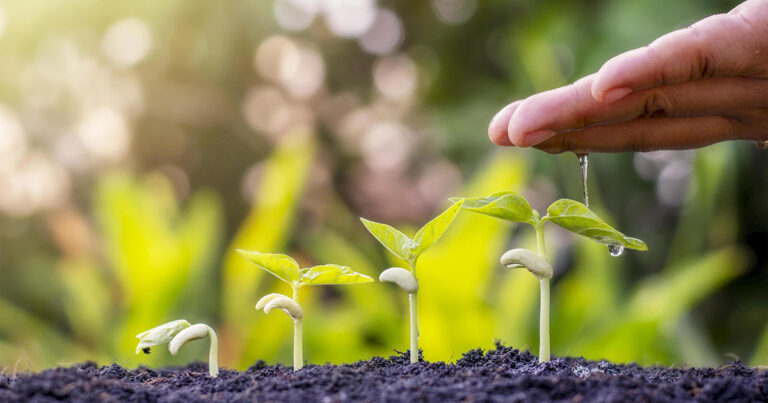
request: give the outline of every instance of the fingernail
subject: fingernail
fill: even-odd
[[[603,94],[603,102],[608,103],[613,102],[622,98],[631,92],[632,92],[632,89],[624,87],[614,88],[607,91]]]
[[[507,126],[510,118],[519,104],[520,103],[512,103],[501,109],[492,119],[489,125],[488,130],[489,137],[494,140],[507,136]]]
[[[545,130],[540,130],[529,133],[523,136],[520,140],[516,145],[522,147],[530,147],[538,144],[555,135],[556,132],[549,130],[543,129]]]

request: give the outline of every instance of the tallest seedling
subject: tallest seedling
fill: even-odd
[[[409,270],[398,267],[389,268],[381,273],[380,282],[394,282],[409,294],[410,326],[410,363],[417,363],[419,354],[418,340],[417,301],[418,283],[416,265],[419,256],[431,246],[437,242],[450,225],[461,208],[462,202],[460,201],[454,204],[421,228],[412,239],[408,237],[398,230],[388,225],[371,221],[361,218],[362,222],[371,234],[385,247],[392,253],[408,263]]]
[[[526,249],[514,249],[507,252],[501,257],[501,265],[511,269],[524,267],[540,280],[540,333],[539,362],[546,362],[550,360],[549,312],[550,298],[550,282],[553,275],[553,269],[546,259],[543,229],[543,224],[548,221],[577,234],[607,245],[613,250],[633,249],[640,250],[647,250],[646,244],[639,239],[627,237],[606,223],[583,204],[569,199],[562,199],[555,202],[548,207],[546,216],[542,217],[536,210],[532,209],[526,199],[516,193],[503,191],[492,194],[486,197],[468,198],[455,198],[451,200],[463,203],[464,209],[499,218],[531,225],[536,233],[538,254]]]

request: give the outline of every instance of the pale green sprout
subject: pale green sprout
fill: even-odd
[[[379,278],[380,282],[391,282],[396,284],[409,294],[410,327],[410,362],[415,364],[418,360],[418,335],[417,304],[418,280],[416,274],[416,263],[420,255],[430,247],[437,242],[450,225],[461,208],[462,201],[452,204],[449,208],[419,229],[413,239],[408,237],[397,229],[388,225],[371,221],[361,218],[362,222],[368,230],[382,245],[396,256],[407,262],[410,270],[398,267],[392,267],[382,272]]]
[[[501,264],[510,269],[524,267],[540,280],[540,331],[539,362],[546,362],[550,360],[549,312],[550,308],[550,282],[553,275],[552,267],[547,261],[542,227],[545,222],[550,221],[570,231],[610,246],[645,251],[648,246],[641,240],[625,236],[606,223],[583,204],[573,200],[561,199],[553,203],[548,207],[546,216],[542,217],[532,208],[525,198],[513,192],[501,191],[485,197],[469,198],[451,198],[455,202],[463,201],[463,209],[511,221],[529,224],[535,228],[538,253],[523,249],[514,249],[507,252],[501,257]]]
[[[191,325],[187,320],[176,320],[161,325],[141,333],[135,336],[140,339],[136,349],[137,354],[143,351],[145,354],[149,354],[151,347],[168,343],[170,354],[176,355],[180,347],[190,341],[206,337],[210,337],[209,360],[209,374],[213,377],[217,377],[219,372],[218,363],[218,340],[215,331],[208,325],[202,323]]]
[[[335,285],[368,283],[373,282],[372,278],[363,274],[352,271],[349,267],[332,264],[321,265],[308,268],[301,268],[297,262],[289,256],[281,254],[271,254],[237,249],[237,252],[260,268],[270,273],[279,279],[289,284],[292,289],[292,298],[278,293],[272,293],[264,296],[257,303],[254,309],[269,313],[275,309],[279,309],[288,315],[294,322],[294,338],[293,367],[295,371],[303,368],[302,326],[303,311],[299,303],[299,289],[306,285]]]

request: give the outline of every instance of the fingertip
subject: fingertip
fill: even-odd
[[[510,131],[509,139],[512,144],[518,147],[531,147],[536,145],[558,134],[554,131],[546,129],[542,129],[527,133],[525,133]]]
[[[621,87],[617,88],[613,88],[606,91],[602,93],[602,98],[601,102],[605,103],[609,103],[614,102],[624,97],[632,92],[632,88]]]
[[[492,119],[488,128],[488,134],[489,138],[494,145],[507,146],[512,145],[509,138],[507,129],[511,118],[514,112],[522,101],[516,101],[501,109]]]

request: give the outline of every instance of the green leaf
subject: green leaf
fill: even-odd
[[[392,253],[404,260],[410,261],[413,256],[412,250],[416,248],[416,243],[398,230],[388,225],[360,218],[362,222],[371,234],[384,246]]]
[[[463,199],[453,198],[450,200],[463,200],[463,204],[462,208],[483,214],[516,222],[528,223],[534,225],[536,224],[537,220],[533,211],[530,205],[525,198],[511,191],[503,191],[494,193],[486,197],[467,198]]]
[[[418,256],[430,247],[437,242],[450,225],[462,207],[463,201],[459,200],[450,206],[449,208],[422,227],[417,233],[414,238],[414,240],[417,245],[414,254]]]
[[[332,264],[327,264],[301,269],[301,285],[319,285],[342,284],[357,284],[374,282],[372,278],[366,275],[352,271],[349,267]]]
[[[272,274],[278,278],[290,284],[292,284],[300,278],[299,265],[294,259],[289,256],[281,254],[272,254],[249,251],[238,249],[237,252],[241,255],[255,264],[260,268]]]
[[[639,250],[643,251],[647,249],[647,245],[641,240],[635,238],[627,237],[606,223],[590,210],[583,204],[574,200],[564,199],[560,199],[548,207],[546,219],[572,232],[592,239],[598,242],[608,245],[621,245],[627,248]]]

